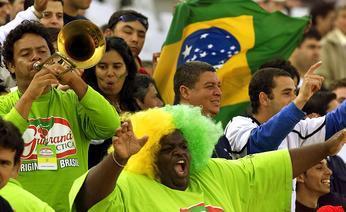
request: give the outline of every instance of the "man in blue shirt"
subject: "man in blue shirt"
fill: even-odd
[[[232,119],[228,124],[225,130],[224,135],[219,141],[216,150],[218,156],[230,159],[238,158],[250,154],[268,151],[285,148],[296,148],[303,145],[321,142],[326,140],[332,135],[346,126],[346,103],[342,104],[335,110],[320,118],[304,119],[305,115],[301,109],[314,93],[320,89],[324,78],[313,72],[322,64],[316,62],[304,76],[303,83],[298,96],[296,96],[294,82],[288,73],[284,70],[272,68],[265,68],[258,71],[254,74],[249,86],[249,92],[252,108],[252,115],[248,117],[239,116]]]

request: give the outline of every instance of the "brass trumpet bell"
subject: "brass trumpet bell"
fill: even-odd
[[[35,63],[34,68],[39,71],[46,64],[51,64],[56,62],[55,59],[58,58],[57,63],[67,66],[66,69],[80,68],[83,69],[89,68],[95,65],[100,61],[104,54],[106,46],[104,37],[102,32],[96,25],[89,21],[85,20],[76,20],[69,23],[62,28],[58,35],[57,42],[58,51],[42,63]]]

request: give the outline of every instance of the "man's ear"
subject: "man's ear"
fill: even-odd
[[[145,107],[144,105],[139,99],[135,98],[135,100],[138,106],[143,110]]]
[[[180,95],[181,99],[185,99],[185,100],[189,98],[190,90],[187,86],[183,85],[182,84],[179,88]]]
[[[107,37],[113,36],[113,31],[111,29],[107,28],[104,33],[104,36]]]
[[[18,175],[20,168],[21,164],[20,160],[18,163],[13,166],[11,173],[11,178],[12,178],[16,179]]]
[[[323,22],[323,17],[318,15],[317,17],[316,15],[316,26],[317,26],[322,23],[320,22]],[[310,24],[311,24],[311,23],[310,22]]]
[[[297,182],[302,183],[306,182],[304,180],[304,174],[302,174],[300,175],[296,178]]]
[[[15,74],[15,66],[11,63],[13,62],[8,62],[6,65],[9,72],[13,74]]]
[[[269,105],[269,100],[270,100],[267,94],[263,92],[260,92],[259,95],[259,101],[260,105],[267,106]]]
[[[299,47],[296,47],[292,54],[291,53],[290,59],[294,59],[293,60],[298,57],[300,56],[299,53]]]

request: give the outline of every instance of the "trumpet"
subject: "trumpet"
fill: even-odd
[[[41,63],[39,62],[34,63],[33,68],[38,71],[42,69],[44,65],[51,65],[57,63],[64,66],[66,72],[71,71],[75,68],[79,68],[84,69],[89,68],[95,65],[100,61],[104,54],[106,46],[105,39],[101,30],[94,24],[89,21],[85,20],[76,20],[69,23],[62,28],[58,35],[57,42],[58,51]]]

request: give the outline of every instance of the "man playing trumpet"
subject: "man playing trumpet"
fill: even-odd
[[[18,179],[24,188],[52,206],[57,211],[67,211],[68,201],[68,192],[74,179],[79,176],[87,170],[87,159],[89,140],[94,139],[103,139],[111,137],[119,124],[119,117],[110,104],[99,94],[90,87],[73,71],[66,72],[60,64],[44,65],[40,71],[36,71],[32,66],[37,62],[43,62],[55,51],[44,28],[41,24],[33,22],[24,22],[8,34],[3,46],[3,57],[7,68],[16,76],[18,90],[0,98],[0,116],[16,125],[23,134],[24,144],[24,150]],[[50,86],[58,83],[68,85],[71,89],[65,93]]]

